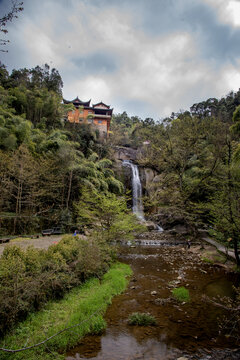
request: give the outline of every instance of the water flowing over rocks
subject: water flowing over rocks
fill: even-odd
[[[144,224],[147,228],[149,231],[156,230],[157,230],[158,226],[157,224],[152,221],[148,221],[144,222]]]
[[[131,168],[132,178],[132,203],[133,203],[132,207],[133,213],[137,216],[139,220],[144,221],[145,221],[143,208],[142,201],[142,187],[139,175],[138,166],[134,164],[130,161],[126,159],[123,163],[124,168],[125,167],[129,167]]]
[[[147,228],[149,231],[156,230],[160,232],[164,231],[163,230],[162,228],[159,224],[152,222],[154,221],[146,221],[145,217],[144,216],[144,211],[142,201],[142,181],[140,180],[139,171],[139,167],[135,164],[131,163],[133,162],[129,160],[124,160],[123,163],[123,168],[129,168],[131,169],[131,173],[132,203],[132,210],[133,212],[138,218]]]
[[[137,167],[138,175],[141,185],[141,196],[153,194],[156,191],[161,191],[161,187],[164,180],[161,174],[158,174],[156,170],[148,167],[144,167],[136,164],[141,158],[141,148],[136,149],[125,147],[115,147],[113,153],[113,158],[115,161],[115,170],[127,189],[132,191],[132,196],[134,199],[133,188],[133,173],[132,166]],[[173,234],[179,234],[183,236],[196,235],[196,226],[188,218],[178,211],[173,207],[153,208],[153,214],[148,217],[146,225],[150,231],[153,230],[157,230],[156,225],[158,225],[165,230],[169,230]],[[128,163],[130,166],[123,166],[124,163]]]
[[[141,158],[141,149],[135,149],[128,147],[123,147],[117,146],[119,147],[114,147],[112,156],[115,163],[115,169],[120,178],[121,178],[127,189],[131,189],[131,183],[132,175],[130,167],[122,167],[122,163],[125,161],[130,161],[133,163],[137,163],[138,159]],[[139,175],[141,182],[144,195],[146,193],[147,193],[157,174],[156,170],[154,170],[148,167],[138,166],[139,170]]]
[[[193,224],[191,220],[187,218],[184,214],[180,213],[173,207],[169,207],[167,208],[163,208],[159,209],[159,213],[152,215],[151,218],[154,222],[159,223],[161,224],[163,228],[173,234],[179,234],[184,236],[191,235],[197,235],[197,225]]]
[[[153,231],[148,231],[141,234],[135,239],[135,243],[137,244],[146,245],[160,245],[158,246],[165,245],[170,245],[168,246],[174,245],[178,245],[182,244],[184,246],[188,245],[187,244],[187,240],[185,236],[184,235],[180,235],[176,236],[176,235],[168,231],[165,231],[161,232],[157,230],[151,230]],[[196,240],[195,243],[197,242]]]
[[[231,278],[227,278],[224,270],[203,262],[196,253],[181,246],[138,246],[134,248],[125,246],[121,248],[119,260],[130,264],[134,273],[130,281],[127,291],[114,299],[107,311],[106,318],[108,325],[106,332],[101,336],[90,336],[82,340],[78,348],[68,354],[67,360],[80,359],[103,360],[132,360],[136,359],[143,360],[175,360],[183,358],[190,360],[238,360],[240,352],[228,339],[219,337],[217,319],[222,314],[220,310],[203,301],[202,294],[213,296],[222,291],[221,296],[231,296]],[[156,319],[158,325],[144,327],[132,326],[128,325],[128,318],[133,312],[148,313]],[[172,295],[172,288],[183,286],[189,289],[191,302],[178,302]]]

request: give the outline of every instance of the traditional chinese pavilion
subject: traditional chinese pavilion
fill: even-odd
[[[109,133],[110,124],[112,116],[113,109],[110,109],[110,106],[105,104],[102,102],[95,104],[91,106],[90,104],[91,100],[84,102],[77,98],[71,101],[63,99],[64,104],[68,104],[72,103],[76,109],[68,112],[67,119],[70,123],[75,123],[79,124],[86,123],[91,124],[94,128],[98,129],[101,137],[108,137]]]

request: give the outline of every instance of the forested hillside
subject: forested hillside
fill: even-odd
[[[46,64],[44,67],[15,70],[10,75],[2,64],[0,70],[0,235],[39,234],[44,228],[60,226],[63,232],[73,232],[76,228],[88,236],[65,235],[58,244],[55,240],[47,250],[38,250],[30,247],[25,251],[13,243],[4,249],[1,260],[0,336],[7,335],[31,313],[40,310],[51,300],[55,303],[73,288],[82,285],[89,278],[101,278],[116,258],[116,249],[112,244],[119,241],[138,239],[139,234],[145,238],[152,234],[168,241],[181,239],[181,246],[188,245],[188,249],[173,248],[169,264],[162,272],[169,276],[169,281],[164,278],[168,293],[171,286],[186,282],[193,295],[196,288],[191,278],[187,280],[186,262],[191,270],[204,264],[200,246],[196,245],[198,253],[194,255],[189,251],[190,245],[189,239],[197,239],[198,229],[204,228],[221,243],[234,248],[238,269],[240,265],[239,255],[240,235],[240,92],[230,94],[221,100],[213,99],[193,105],[189,111],[182,111],[156,123],[151,117],[143,120],[136,116],[129,117],[126,112],[112,116],[110,138],[103,140],[90,124],[71,124],[65,120],[67,113],[73,107],[62,103],[62,80],[60,74]],[[140,223],[127,204],[125,184],[120,181],[121,176],[114,173],[116,154],[122,147],[135,154],[138,167],[144,169],[150,168],[154,176],[146,188],[143,200],[146,220],[154,220],[145,224],[161,224],[162,217],[178,218],[191,229],[186,235],[168,232],[146,231],[143,217]],[[142,291],[140,278],[148,278],[146,263],[141,268],[145,272],[130,289],[135,297],[137,287],[144,296],[144,304],[154,304],[157,309],[159,305],[151,300],[164,286],[152,290]],[[8,358],[8,349],[15,348],[25,351],[24,341],[14,334],[2,349]],[[64,351],[79,341],[79,334],[74,341],[67,339],[62,348],[59,341],[52,343],[52,349]],[[232,338],[239,333],[239,317],[235,316],[230,324]],[[224,300],[222,305],[216,302],[211,302],[231,312],[239,309],[232,300],[225,305]],[[41,338],[49,336],[41,331],[46,322],[39,312],[40,322],[33,332],[40,329]],[[150,269],[159,267],[159,260],[153,253],[149,262]],[[177,266],[172,263],[180,257],[183,264],[182,268],[172,271]],[[197,286],[202,273],[206,279],[207,269],[198,270]],[[169,303],[176,300],[171,296],[161,300]],[[162,257],[166,260],[170,253],[167,247]],[[42,347],[41,357],[45,359],[47,348]],[[78,303],[75,296],[67,309]],[[197,324],[199,320],[199,306],[203,306],[203,300],[197,307]],[[223,321],[223,331],[228,335],[228,328]],[[137,257],[146,262],[147,254]],[[85,331],[95,334],[95,330],[90,327]],[[146,292],[152,298],[146,303]],[[39,340],[33,337],[32,342],[38,344]],[[125,286],[110,294],[119,293]],[[191,310],[196,306],[191,299]],[[75,319],[74,326],[82,325]],[[94,305],[101,308],[98,300]],[[206,320],[206,315],[204,311],[204,327]],[[172,290],[188,289],[181,287]],[[36,237],[35,242],[43,240]],[[170,279],[174,273],[175,280]],[[102,323],[101,330],[106,326]],[[116,278],[119,283],[119,273]]]
[[[114,144],[140,149],[138,159],[139,165],[154,169],[158,174],[145,199],[145,210],[149,211],[149,215],[161,213],[176,214],[184,217],[187,222],[192,225],[192,229],[206,226],[213,229],[211,234],[226,244],[234,245],[236,254],[239,245],[240,225],[240,145],[239,141],[240,111],[240,90],[236,93],[232,92],[220,100],[212,99],[193,105],[189,111],[174,113],[170,117],[156,123],[150,118],[142,120],[137,117],[128,117],[126,112],[115,116],[112,125],[114,135],[112,140]]]
[[[75,126],[63,120],[71,105],[62,105],[62,91],[63,83],[60,75],[56,69],[51,69],[47,64],[43,67],[15,70],[10,75],[3,64],[0,68],[0,155],[1,191],[0,208],[1,234],[9,234],[39,232],[42,228],[58,224],[68,231],[79,225],[91,226],[101,212],[96,209],[94,202],[99,202],[101,208],[106,195],[110,203],[118,201],[114,194],[119,195],[124,191],[123,184],[114,177],[109,148],[120,145],[139,149],[138,164],[153,169],[159,175],[145,198],[145,210],[151,215],[161,212],[179,214],[195,227],[210,226],[214,235],[221,241],[234,245],[236,253],[240,231],[240,172],[239,168],[240,150],[239,139],[240,117],[240,91],[231,93],[219,100],[211,98],[206,101],[193,105],[189,111],[174,113],[169,118],[156,122],[150,118],[143,120],[136,116],[129,117],[126,112],[114,116],[111,125],[111,138],[106,142],[99,141],[97,132],[88,125]]]
[[[76,227],[81,228],[85,225],[91,226],[99,215],[97,205],[92,210],[90,198],[94,197],[95,201],[100,203],[105,200],[105,196],[116,207],[114,215],[123,214],[126,209],[115,195],[123,194],[123,184],[115,179],[111,162],[108,158],[108,145],[98,140],[98,135],[89,125],[75,126],[64,121],[64,116],[71,106],[62,104],[62,80],[56,68],[51,70],[47,64],[42,68],[38,66],[32,69],[13,70],[10,75],[3,64],[0,68],[0,201],[0,235],[39,232],[45,227],[62,226],[64,231],[71,231]],[[80,215],[79,202],[85,207],[86,213]],[[88,205],[84,204],[84,199],[88,200]]]
[[[190,360],[240,360],[240,87],[238,91],[240,54],[236,45],[240,37],[240,1],[181,0],[177,1],[102,1],[0,0],[0,96],[0,360],[147,359]]]

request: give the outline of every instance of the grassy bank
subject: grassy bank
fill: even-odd
[[[41,250],[31,247],[23,249],[16,245],[6,246],[0,260],[0,337],[4,336],[12,328],[16,327],[17,323],[24,321],[29,314],[42,309],[47,302],[51,300],[59,300],[70,290],[82,284],[90,278],[94,277],[101,278],[103,274],[107,272],[114,259],[114,249],[103,242],[100,242],[95,239],[84,240],[77,237],[65,235],[62,240],[46,249]],[[41,238],[37,241],[41,242]]]
[[[17,353],[10,353],[0,352],[0,358],[3,360],[37,360],[48,360],[53,359],[57,360],[64,359],[64,355],[60,355],[56,352],[64,353],[69,348],[77,344],[82,336],[101,332],[106,326],[103,315],[113,296],[121,293],[126,288],[127,282],[126,276],[131,275],[131,268],[127,265],[118,263],[113,265],[109,271],[104,275],[101,281],[95,278],[90,279],[83,285],[76,288],[71,291],[61,300],[57,302],[50,302],[40,312],[32,314],[1,342],[0,347],[4,347],[10,349],[18,349],[39,343],[66,328],[73,327],[63,332],[42,345],[32,349]],[[81,325],[77,326],[74,325],[81,323]]]

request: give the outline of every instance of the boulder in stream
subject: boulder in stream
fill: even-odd
[[[159,229],[158,228],[157,224],[152,221],[148,221],[144,222],[144,224],[147,228],[149,231],[155,230]]]

